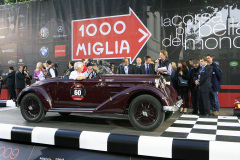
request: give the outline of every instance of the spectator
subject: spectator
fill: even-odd
[[[145,59],[145,63],[140,67],[140,74],[144,74],[147,75],[151,74],[155,74],[154,65],[155,64],[151,64],[151,57],[149,56],[145,56],[144,59]]]
[[[188,96],[189,88],[188,84],[183,84],[181,83],[181,79],[189,81],[189,72],[187,68],[187,65],[185,61],[179,60],[178,64],[178,68],[175,74],[176,78],[175,78],[177,81],[177,90],[178,94],[182,97],[182,100],[184,97],[184,103],[183,107],[180,107],[180,113],[182,113],[182,111],[185,115],[186,114],[189,107],[189,98]]]
[[[101,75],[106,74],[113,74],[110,69],[109,66],[111,65],[109,63],[105,61],[101,61],[101,66],[102,66],[100,70],[100,73]]]
[[[191,99],[192,107],[193,109],[192,114],[198,114],[198,87],[195,83],[196,80],[198,80],[198,74],[201,68],[199,62],[199,60],[193,60],[193,63],[194,67],[195,68],[191,69],[190,77],[190,81],[189,83],[190,87]]]
[[[198,92],[199,106],[200,115],[207,116],[209,116],[209,108],[210,104],[209,99],[209,93],[211,90],[211,83],[212,71],[212,67],[208,65],[207,64],[207,57],[204,57],[200,59],[200,63],[202,67],[202,68],[199,73],[198,78],[199,79],[195,81],[195,84],[199,86]]]
[[[70,61],[68,65],[68,69],[65,74],[64,78],[67,79],[69,79],[69,77],[72,71],[74,71],[74,64],[75,62],[74,61]]]
[[[155,61],[156,63],[155,67],[155,71],[159,74],[163,75],[163,77],[167,80],[165,81],[170,81],[170,76],[172,72],[172,67],[171,63],[168,59],[168,52],[164,50],[161,50],[160,53],[160,58]],[[159,68],[163,68],[161,67],[166,67],[166,71],[159,70]]]
[[[59,76],[58,75],[58,69],[57,69],[59,64],[57,63],[53,64],[52,62],[52,68],[54,69],[55,73],[55,77]]]
[[[88,62],[94,63],[93,58],[88,58]]]
[[[213,56],[209,55],[207,57],[208,63],[212,68],[213,69],[211,81],[212,83],[212,90],[210,92],[210,114],[216,116],[220,115],[219,114],[219,105],[218,94],[219,90],[221,90],[220,82],[222,77],[222,76],[221,70],[215,62],[213,62]]]
[[[51,60],[46,60],[45,64],[46,66],[46,70],[47,76],[48,78],[52,78],[56,77],[55,72],[56,71],[52,68],[52,64]]]
[[[87,70],[86,64],[86,60],[84,59],[82,59],[83,66],[83,70],[82,73],[86,72]],[[90,60],[91,60],[91,59],[90,58]]]
[[[120,64],[117,70],[117,74],[135,74],[135,71],[132,65],[133,64],[129,64],[129,59],[128,58],[124,58],[122,62],[123,62],[121,66]]]
[[[6,83],[8,86],[9,93],[10,95],[10,99],[14,101],[16,100],[15,84],[15,71],[13,67],[11,65],[9,68],[9,72],[7,76],[7,80]]]
[[[43,70],[43,66],[42,62],[38,62],[36,66],[36,68],[34,72],[34,79],[37,81],[44,80],[46,76],[46,73],[44,69]]]
[[[24,75],[25,74],[29,76],[26,76],[26,81],[25,81],[27,86],[30,86],[31,85],[32,75],[31,77],[29,70],[28,72],[27,66],[23,66]]]
[[[80,80],[87,78],[87,76],[86,76],[82,73],[83,71],[83,67],[84,67],[82,62],[76,62],[74,65],[74,71],[72,71],[69,77],[69,79]]]
[[[137,57],[136,62],[137,63],[135,67],[136,72],[135,70],[136,74],[140,74],[140,68],[142,64],[142,59],[139,57]]]
[[[112,73],[115,73],[115,64],[114,63],[110,63],[110,67],[109,67]]]
[[[25,78],[28,77],[29,79],[29,75],[24,74],[23,67],[24,66],[20,66],[19,65],[18,70],[15,75],[15,81],[16,87],[15,87],[17,90],[17,97],[21,91],[25,88]]]
[[[189,58],[188,65],[189,74],[190,74],[192,69],[194,68],[194,64],[193,63],[194,59],[192,57],[190,60]]]
[[[175,73],[176,75],[177,67],[175,62],[171,62],[172,66],[172,70],[171,77],[170,85],[176,90],[177,90],[177,82],[176,84],[177,80],[174,78],[176,78]]]
[[[89,78],[90,79],[94,78],[95,76],[96,78],[96,74],[93,70],[93,66],[95,66],[93,63],[89,62],[88,62],[86,66],[87,67],[87,71],[83,73],[83,74]]]

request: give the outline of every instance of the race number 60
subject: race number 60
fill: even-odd
[[[80,96],[81,94],[81,90],[74,90],[74,95],[76,96]]]

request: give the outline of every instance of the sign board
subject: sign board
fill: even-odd
[[[117,59],[121,58],[126,57],[130,58],[131,63],[134,60],[150,37],[151,34],[141,21],[136,15],[130,7],[130,14],[124,15],[113,16],[107,17],[93,18],[89,19],[77,20],[72,21],[72,60],[77,60],[90,58],[97,59]]]

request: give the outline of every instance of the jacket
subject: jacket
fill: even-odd
[[[118,69],[117,70],[117,74],[125,74],[124,65],[119,65]],[[129,64],[128,67],[128,74],[135,74],[135,70],[133,65],[131,64]]]
[[[198,68],[192,68],[190,73],[190,77],[189,84],[190,88],[195,88],[196,87],[195,82],[197,79],[198,81],[198,76],[199,72],[201,69],[200,65]]]
[[[7,79],[6,84],[10,86],[10,85],[14,86],[15,84],[15,70],[12,71],[12,72],[7,75]]]
[[[199,87],[199,91],[202,92],[207,92],[211,90],[212,85],[211,81],[212,75],[213,70],[211,66],[207,65],[203,68],[202,72],[200,69],[199,73],[200,77],[199,83],[200,83]]]
[[[15,86],[16,84],[15,88],[20,89],[21,88],[25,88],[25,74],[21,72],[18,70],[15,75]]]
[[[211,82],[212,80],[212,88],[214,92],[219,92],[217,91],[221,90],[220,82],[222,77],[222,75],[220,71],[220,69],[217,65],[217,64],[213,62],[210,66],[211,66],[213,70],[212,75]]]
[[[149,70],[147,74],[149,75],[156,74],[155,69],[155,68],[154,64],[149,64]],[[144,63],[143,65],[141,65],[140,69],[140,73],[138,74],[145,74],[146,76],[146,68]]]
[[[188,80],[188,84],[189,82],[190,77],[188,69],[186,67],[183,71],[183,75],[180,75],[180,68],[178,68],[175,74],[175,78],[176,76],[175,80],[178,81],[176,83],[178,87],[182,87],[180,86],[179,85],[179,77],[181,77],[185,80]]]

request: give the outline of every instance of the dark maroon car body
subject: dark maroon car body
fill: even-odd
[[[153,97],[159,101],[161,105],[161,109],[164,113],[168,112],[176,111],[181,103],[182,102],[179,98],[177,92],[170,86],[166,84],[161,76],[152,75],[101,75],[103,76],[98,76],[92,79],[85,79],[80,81],[76,80],[59,78],[54,78],[48,79],[35,83],[31,86],[24,89],[18,97],[18,104],[21,108],[22,114],[26,114],[30,116],[30,120],[23,116],[27,121],[34,122],[34,114],[38,114],[39,110],[37,107],[43,107],[44,113],[48,112],[71,113],[81,113],[104,114],[120,114],[124,115],[128,114],[128,110],[130,105],[135,98],[142,95],[148,95]],[[82,100],[74,100],[70,90],[75,84],[79,84],[83,86],[86,92]],[[42,104],[38,106],[39,101],[34,102],[30,102],[31,96],[28,103],[27,100],[22,101],[25,96],[31,94],[40,99]],[[31,120],[32,115],[33,120]]]

